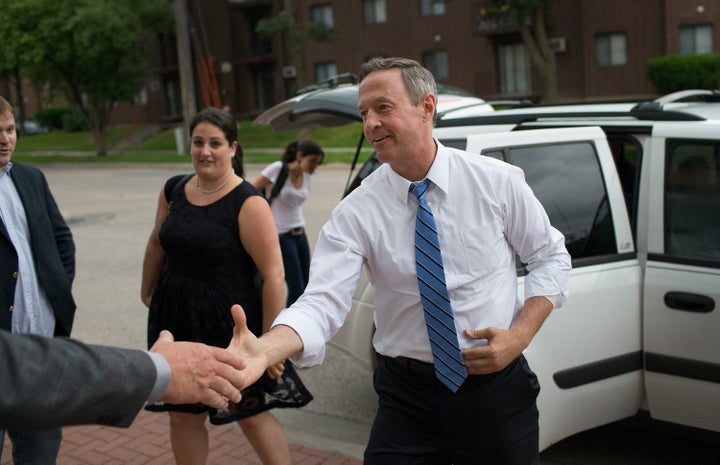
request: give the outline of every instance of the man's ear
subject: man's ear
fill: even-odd
[[[436,111],[437,105],[437,96],[431,93],[427,93],[423,98],[422,102],[424,113],[424,118],[427,119],[433,120]]]

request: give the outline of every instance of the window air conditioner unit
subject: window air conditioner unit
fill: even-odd
[[[296,77],[297,75],[297,71],[295,67],[293,66],[284,66],[282,69],[282,77],[285,79],[291,79]]]
[[[550,38],[549,41],[551,50],[555,53],[565,52],[566,50],[566,38],[564,37],[557,37],[555,38]]]

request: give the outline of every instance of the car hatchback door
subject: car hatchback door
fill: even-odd
[[[540,413],[540,441],[542,449],[575,433],[633,415],[638,411],[643,400],[640,297],[642,274],[635,250],[627,210],[620,183],[604,133],[595,127],[519,131],[468,136],[468,152],[499,158],[522,168],[528,183],[544,207],[553,225],[565,235],[566,245],[572,256],[573,268],[569,284],[570,298],[562,308],[554,310],[525,353],[541,384],[538,406]],[[519,299],[523,298],[524,268],[519,265]]]

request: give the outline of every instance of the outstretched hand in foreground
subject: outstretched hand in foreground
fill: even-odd
[[[162,331],[158,339],[149,350],[163,355],[171,368],[171,379],[162,400],[174,404],[201,403],[217,408],[226,408],[229,402],[239,402],[241,398],[240,391],[244,385],[244,378],[240,371],[246,366],[241,357],[225,349],[205,345],[200,343],[186,342],[175,342],[172,334],[168,331]],[[245,324],[244,315],[241,324]]]
[[[244,388],[249,386],[262,376],[267,369],[269,365],[267,354],[261,349],[261,345],[257,337],[248,329],[246,317],[244,311],[241,306],[236,304],[232,306],[231,311],[235,324],[233,333],[233,337],[227,349],[244,361],[245,368],[242,372]]]

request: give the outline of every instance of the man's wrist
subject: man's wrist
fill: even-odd
[[[160,401],[165,394],[169,385],[171,378],[171,369],[165,358],[160,354],[155,352],[145,351],[150,357],[154,364],[156,369],[156,377],[154,385],[148,397],[147,402],[150,403],[154,403]]]

